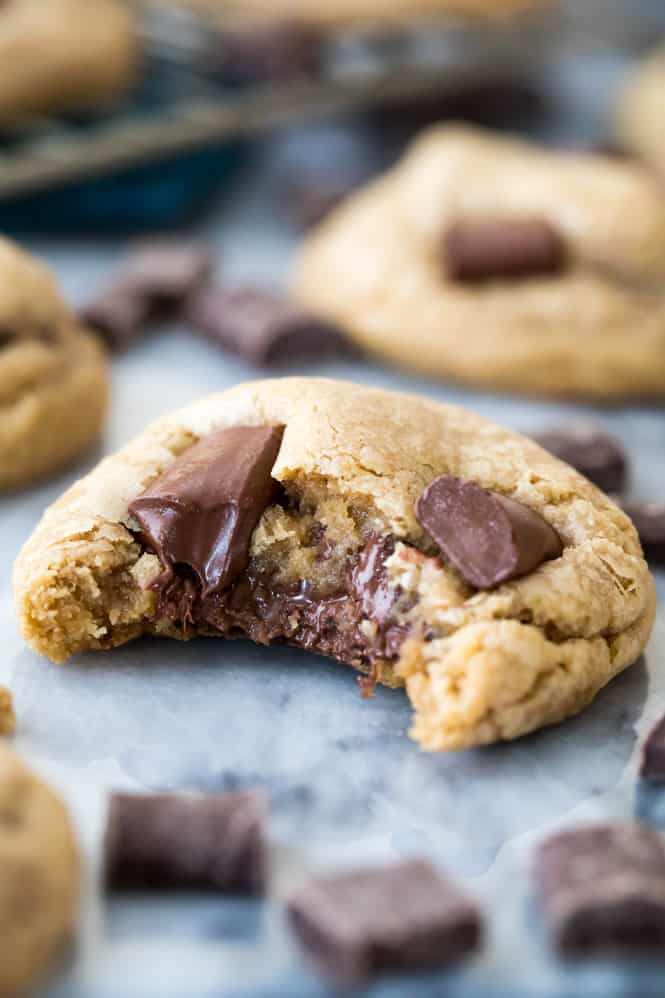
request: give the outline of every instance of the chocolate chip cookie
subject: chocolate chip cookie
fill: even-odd
[[[511,738],[576,713],[643,650],[654,617],[654,588],[630,519],[595,486],[530,440],[495,426],[468,411],[420,398],[324,379],[288,378],[243,384],[164,417],[68,491],[47,513],[20,555],[13,572],[17,613],[26,641],[57,662],[89,649],[109,649],[146,633],[187,640],[196,636],[247,636],[259,644],[287,643],[332,657],[359,670],[370,684],[405,685],[416,712],[411,734],[427,750],[451,749]]]
[[[663,106],[665,99],[665,46],[652,53],[631,75],[620,95],[615,114],[615,137],[621,148],[643,160],[661,174],[665,174],[665,135],[662,124]]]
[[[133,19],[127,7],[117,0],[17,0],[0,4],[0,60],[3,70],[0,86],[0,123],[9,124],[25,116],[91,108],[107,103],[123,92],[133,80],[137,61],[137,42]]]
[[[435,127],[417,141],[402,163],[343,204],[306,241],[295,273],[295,294],[306,307],[342,326],[362,346],[394,362],[434,376],[524,393],[604,399],[665,395],[665,188],[641,165],[597,155],[556,152],[468,127]]]
[[[103,351],[93,336],[77,323],[61,299],[52,279],[42,265],[8,241],[0,239],[0,275],[2,279],[0,300],[0,489],[18,487],[58,469],[83,452],[99,433],[107,407],[108,393],[107,365]]]
[[[7,997],[25,993],[44,973],[70,935],[75,919],[79,886],[79,860],[71,824],[62,804],[49,788],[32,774],[11,751],[0,745],[0,869],[2,873],[2,887],[0,891],[0,994]]]

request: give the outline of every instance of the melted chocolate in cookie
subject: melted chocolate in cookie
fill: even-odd
[[[331,657],[343,663],[370,667],[379,659],[396,659],[409,630],[408,626],[396,622],[394,612],[402,591],[388,585],[385,562],[395,549],[394,538],[371,535],[362,549],[350,558],[345,575],[335,592],[322,593],[306,580],[284,582],[252,563],[229,588],[203,596],[195,581],[181,574],[160,589],[157,615],[170,619],[185,631],[189,626],[214,630],[230,637],[245,635],[258,644],[287,643]]]
[[[150,488],[130,505],[129,510],[141,526],[143,537],[157,554],[165,570],[164,580],[172,579],[176,567],[185,567],[196,578],[204,598],[224,589],[247,567],[252,533],[265,509],[275,498],[279,484],[270,476],[281,444],[284,427],[235,427],[214,432],[182,454]]]
[[[283,427],[235,427],[214,432],[181,455],[145,493],[130,504],[129,511],[141,526],[141,539],[158,557],[165,571],[152,585],[158,593],[157,613],[186,631],[190,627],[218,632],[228,636],[246,635],[258,644],[286,642],[368,669],[380,658],[395,659],[409,628],[395,620],[395,606],[403,594],[388,582],[385,563],[395,549],[395,538],[369,534],[363,547],[351,557],[335,591],[321,592],[307,579],[282,580],[275,572],[250,559],[251,537],[264,510],[279,497],[279,487],[270,475],[282,440]],[[322,561],[329,556],[323,530],[317,544]]]

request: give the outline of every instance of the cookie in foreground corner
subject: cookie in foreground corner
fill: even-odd
[[[0,994],[7,996],[21,995],[41,979],[70,938],[75,921],[79,886],[79,857],[72,827],[63,805],[51,790],[27,769],[14,753],[0,745],[0,868],[2,872],[2,889],[0,893]]]
[[[445,379],[529,394],[614,400],[629,397],[665,396],[665,297],[665,190],[656,176],[639,164],[588,153],[552,150],[480,129],[453,125],[434,127],[417,140],[400,164],[346,200],[306,239],[294,275],[294,291],[301,304],[338,325],[363,348],[402,366]]]
[[[427,750],[456,749],[515,737],[579,712],[618,673],[638,658],[653,627],[654,589],[633,525],[623,512],[586,479],[532,442],[462,409],[421,398],[326,379],[290,378],[246,383],[163,417],[69,491],[46,512],[13,569],[16,607],[23,634],[32,647],[58,662],[83,651],[110,649],[147,633],[188,640],[198,635],[247,636],[259,644],[288,643],[335,659],[390,687],[404,684],[415,711],[411,735]]]
[[[79,324],[64,303],[49,273],[41,264],[8,240],[0,239],[0,400],[3,415],[0,424],[0,490],[20,487],[58,470],[81,454],[99,435],[107,409],[109,392],[107,360],[95,337]]]

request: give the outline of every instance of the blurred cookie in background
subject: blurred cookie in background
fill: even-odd
[[[492,18],[528,11],[545,5],[548,0],[324,0],[320,3],[313,3],[309,0],[158,0],[163,3],[223,14],[262,15],[273,17],[294,17],[307,22],[322,25],[328,25],[396,22],[402,23],[413,18],[446,15]]]
[[[0,85],[0,125],[10,125],[26,116],[92,109],[108,104],[124,92],[133,82],[137,65],[138,47],[134,19],[128,7],[119,0],[29,0],[13,0],[0,6],[0,63],[3,69]]]
[[[665,127],[664,120],[665,98],[665,45],[651,54],[630,76],[619,98],[615,115],[615,137],[620,146],[656,169],[665,174]]]
[[[107,408],[109,391],[106,357],[97,340],[77,322],[63,302],[50,275],[43,266],[9,241],[0,239],[0,403],[3,418],[0,424],[0,489],[16,488],[61,468],[84,451],[99,434]]]
[[[434,376],[521,393],[604,399],[665,395],[665,294],[665,191],[651,172],[633,163],[585,153],[558,153],[523,141],[464,126],[439,126],[423,134],[398,166],[345,201],[306,240],[295,269],[294,293],[303,305],[341,326],[361,346],[400,365]]]

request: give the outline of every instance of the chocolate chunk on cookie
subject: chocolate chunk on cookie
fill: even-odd
[[[414,971],[457,963],[478,949],[482,934],[481,916],[471,901],[433,866],[424,860],[407,860],[384,867],[363,869],[313,878],[288,900],[289,920],[306,954],[326,974],[341,984],[359,983],[382,973]]]
[[[450,476],[441,476],[428,486],[416,502],[416,514],[419,521],[447,558],[469,584],[479,589],[489,589],[502,583],[529,573],[545,561],[559,557],[564,549],[555,530],[539,515],[514,499],[485,490],[475,483]]]
[[[194,299],[188,311],[188,316],[193,326],[222,347],[257,365],[272,366],[285,365],[302,360],[319,360],[323,357],[349,352],[349,348],[339,329],[330,322],[320,319],[279,295],[263,289],[235,289],[211,288],[204,291]]]
[[[631,519],[638,533],[647,560],[654,565],[661,566],[665,565],[665,504],[653,502],[644,502],[632,499],[620,500],[621,507]]]
[[[665,956],[665,846],[656,831],[636,824],[617,824],[585,827],[559,833],[544,842],[537,851],[534,862],[534,878],[553,943],[562,955],[573,958],[591,958],[599,956]]]
[[[387,686],[405,685],[415,711],[411,734],[428,750],[460,748],[513,737],[577,713],[620,671],[638,659],[651,630],[655,604],[654,585],[632,525],[613,502],[575,471],[533,443],[456,406],[337,380],[299,377],[249,382],[164,416],[119,453],[108,458],[49,510],[18,559],[14,574],[17,614],[27,641],[57,661],[82,651],[108,649],[147,634],[180,639],[245,636],[260,645],[284,644],[332,658]],[[545,556],[554,559],[535,571]]]
[[[204,244],[164,240],[143,243],[132,251],[108,286],[81,311],[83,321],[102,335],[110,349],[119,350],[127,347],[142,334],[149,323],[160,315],[184,306],[186,302],[210,277],[213,265],[211,250]]]
[[[454,221],[446,231],[444,238],[445,266],[450,277],[455,280],[469,282],[497,279],[517,279],[539,274],[556,274],[565,267],[566,251],[564,239],[549,222],[539,219],[516,220],[508,219],[470,219]]]
[[[570,465],[608,494],[620,494],[626,489],[628,474],[628,461],[624,450],[618,440],[591,423],[579,422],[549,429],[532,436],[538,443],[556,457]]]
[[[195,575],[205,596],[225,588],[248,566],[251,536],[264,510],[276,497],[278,486],[271,474],[281,443],[283,427],[247,427],[218,430],[185,452],[145,493],[130,504],[129,511],[140,525],[144,539],[158,556],[170,579],[174,565],[188,566]]]
[[[266,874],[265,816],[266,800],[260,792],[217,795],[138,795],[114,794],[111,798],[105,840],[105,883],[108,890],[135,890],[204,889],[230,893],[254,895],[265,892]]]
[[[659,783],[665,783],[665,715],[650,731],[643,746],[640,773],[642,779]]]

